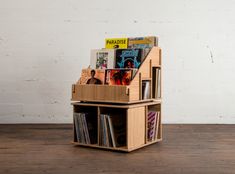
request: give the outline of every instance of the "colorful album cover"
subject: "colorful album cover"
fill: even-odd
[[[79,84],[104,84],[105,72],[105,70],[101,69],[94,69],[88,68],[86,69],[82,69],[82,73],[80,78],[79,80]]]
[[[115,68],[139,68],[139,67],[141,64],[143,56],[143,49],[117,49],[116,52],[116,59]]]
[[[145,37],[138,37],[128,38],[128,48],[134,49],[135,48],[142,48],[144,51],[144,56],[148,56],[147,55],[153,46],[157,46],[158,44],[158,38],[154,36],[149,36]]]
[[[158,40],[157,37],[153,36],[150,36],[146,37],[138,37],[128,38],[128,48],[148,48],[150,47],[157,46],[158,42],[157,44]]]
[[[115,61],[114,63],[115,50],[113,49],[94,49],[96,50],[91,50],[91,55],[90,62],[91,68],[96,69],[108,69],[106,68],[110,69],[115,67],[114,66]]]
[[[157,115],[158,117],[157,112],[153,111],[149,111],[151,112],[148,112],[148,125],[147,129],[148,133],[148,141],[150,141],[154,140],[156,131],[156,127]]]
[[[123,49],[128,47],[128,38],[107,38],[105,41],[105,47],[106,49],[110,49],[117,48],[115,49],[119,48],[121,49],[121,48]]]
[[[107,69],[105,73],[105,84],[112,85],[129,85],[132,79],[132,69]]]

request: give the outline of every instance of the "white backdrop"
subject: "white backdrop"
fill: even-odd
[[[108,37],[129,37],[155,35],[159,37],[159,44],[163,51],[163,94],[164,98],[163,111],[163,123],[235,123],[235,111],[234,107],[235,99],[235,53],[234,49],[235,41],[235,0],[229,0],[147,0],[143,1],[129,0],[121,0],[117,1],[107,0],[93,1],[87,0],[0,0],[0,123],[72,123],[72,109],[70,105],[71,91],[71,84],[78,80],[81,69],[89,64],[90,49],[104,47],[104,39]]]

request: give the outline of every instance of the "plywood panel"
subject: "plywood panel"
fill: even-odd
[[[161,48],[157,47],[153,47],[148,55],[149,58],[152,59],[152,66],[160,66],[161,64]]]
[[[100,85],[75,85],[72,95],[72,101],[106,101],[115,102],[115,101],[119,102],[120,101],[127,102],[129,101],[129,97],[128,93],[127,86],[118,86]]]
[[[145,144],[145,106],[137,108],[132,108],[127,110],[127,140],[128,140],[127,144],[127,148],[130,149],[140,146],[144,144]]]
[[[123,104],[107,103],[96,103],[80,102],[75,102],[71,103],[72,105],[79,106],[91,106],[104,107],[119,108],[134,108],[152,105],[162,104],[161,103],[160,99],[159,101],[150,101],[146,103],[146,102],[141,103],[125,104],[121,105]]]

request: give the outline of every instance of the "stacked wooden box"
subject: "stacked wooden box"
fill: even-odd
[[[162,141],[162,126],[161,119],[162,121],[161,106],[162,102],[161,87],[161,69],[162,71],[161,62],[161,49],[158,47],[153,47],[145,58],[131,82],[130,85],[125,86],[117,85],[86,85],[76,84],[72,85],[72,102],[74,113],[74,144],[84,146],[123,151],[129,152],[136,149],[161,141]],[[125,134],[122,135],[122,143],[118,144],[113,140],[116,140],[115,133],[111,126],[117,123],[113,122],[112,125],[108,116],[105,120],[105,124],[101,121],[108,112],[108,115],[118,115],[118,117],[123,118],[123,129]],[[90,141],[85,141],[89,136],[89,126],[81,128],[88,119],[86,121],[86,116],[81,116],[77,117],[75,113],[88,113],[93,116],[92,118],[94,123],[92,136],[95,136],[95,140],[92,144]],[[150,98],[146,99],[143,99],[143,81],[150,81]],[[149,120],[151,112],[156,113],[154,128],[154,136],[150,137],[151,132],[150,129],[151,125]],[[77,119],[80,120],[80,124],[76,123]],[[109,130],[105,134],[104,130]],[[115,120],[113,116],[112,120]],[[105,141],[104,136],[107,140]]]

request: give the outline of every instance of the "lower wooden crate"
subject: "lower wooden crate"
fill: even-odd
[[[78,113],[79,112],[90,112],[94,116],[94,120],[97,120],[97,144],[90,144],[82,143],[77,141],[75,128],[74,129],[74,139],[73,144],[78,145],[97,148],[112,150],[128,152],[147,146],[154,143],[162,141],[162,135],[161,112],[161,101],[152,102],[133,104],[126,105],[120,104],[103,104],[95,103],[77,102],[72,104],[74,108],[74,112]],[[119,113],[120,117],[124,117],[126,120],[126,144],[121,147],[109,147],[100,145],[99,134],[100,134],[99,130],[100,124],[99,120],[100,114],[105,114],[107,113],[111,114],[114,113]],[[160,112],[159,127],[157,131],[157,135],[155,140],[149,141],[147,139],[147,115],[149,110],[153,111]],[[75,123],[74,126],[75,127]]]

